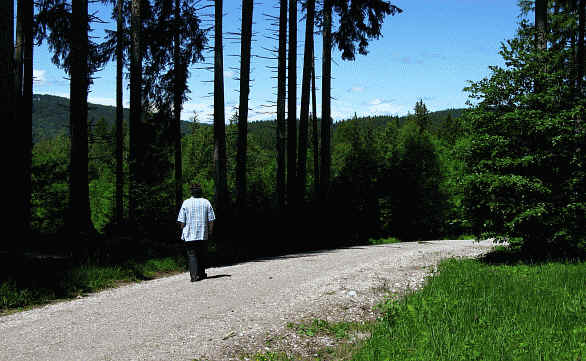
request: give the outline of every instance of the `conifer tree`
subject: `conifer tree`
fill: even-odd
[[[240,66],[240,98],[239,105],[237,155],[236,175],[237,191],[237,207],[241,213],[244,211],[247,197],[247,173],[246,169],[247,147],[248,125],[248,105],[250,86],[250,71],[251,51],[252,31],[253,9],[253,0],[242,0],[242,7],[241,43]]]

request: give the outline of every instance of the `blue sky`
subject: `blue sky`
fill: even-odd
[[[386,19],[380,39],[371,41],[368,56],[357,55],[354,62],[342,61],[338,50],[333,50],[332,117],[337,121],[352,117],[355,113],[359,116],[376,115],[403,115],[412,110],[416,102],[421,98],[432,111],[466,106],[467,94],[462,90],[467,84],[466,80],[478,80],[488,74],[488,65],[503,65],[498,52],[500,42],[513,37],[518,21],[518,8],[514,0],[397,0],[391,2],[403,9],[403,13]],[[260,58],[272,55],[266,49],[276,48],[276,41],[268,38],[270,23],[265,14],[278,15],[277,0],[255,4],[253,30],[254,34],[250,102],[250,120],[264,120],[273,119],[276,81],[268,66],[276,66],[276,61]],[[49,48],[44,44],[35,49],[34,67],[36,79],[34,85],[34,93],[69,97],[69,83],[64,72],[53,65]],[[195,64],[191,72],[189,101],[184,105],[182,119],[189,120],[196,111],[201,122],[212,122],[212,73],[201,69],[204,64]],[[237,82],[239,42],[224,38],[225,103],[228,120],[238,102]],[[93,103],[115,105],[115,64],[111,63],[95,75],[97,79],[90,90],[89,101]],[[224,0],[224,32],[238,32],[240,25],[240,0]],[[303,57],[304,21],[298,23],[297,96],[299,110]],[[93,4],[89,12],[96,11],[108,23],[101,25],[92,35],[101,37],[104,28],[115,29],[115,24],[109,17],[111,10],[100,4]],[[321,38],[316,36],[317,76],[321,74]],[[321,105],[318,79],[318,117]],[[128,90],[125,88],[125,106],[128,106]],[[212,53],[206,53],[206,61],[212,61]],[[212,26],[210,20],[203,26]]]

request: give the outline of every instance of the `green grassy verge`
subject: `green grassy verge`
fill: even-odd
[[[485,264],[477,260],[448,260],[440,265],[439,274],[431,278],[423,289],[398,301],[389,300],[383,305],[384,317],[376,324],[372,336],[353,356],[352,360],[582,360],[586,358],[586,263],[548,263],[529,265],[495,265]]]
[[[154,258],[144,261],[131,261],[118,266],[98,265],[90,264],[75,266],[71,268],[65,268],[54,273],[48,272],[33,279],[16,280],[12,279],[3,280],[0,284],[0,315],[48,303],[56,300],[73,298],[81,295],[98,291],[125,283],[151,279],[167,274],[184,272],[186,268],[185,260],[179,257]]]
[[[390,238],[385,238],[375,239],[373,238],[369,239],[368,243],[371,245],[374,245],[389,244],[402,242],[398,239],[393,237],[388,237]]]
[[[355,331],[370,334],[367,339],[340,343],[336,346],[325,348],[309,358],[292,355],[286,350],[276,350],[254,355],[249,359],[262,361],[317,360],[552,360],[586,360],[586,262],[560,262],[524,263],[511,257],[503,262],[503,255],[512,254],[501,247],[497,250],[482,260],[447,260],[440,265],[437,274],[429,279],[425,287],[400,299],[390,298],[378,306],[382,316],[374,323],[330,323],[318,319],[305,323],[289,323],[289,327],[305,338],[328,335],[342,341]]]

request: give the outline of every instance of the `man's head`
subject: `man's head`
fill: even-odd
[[[190,186],[190,191],[192,196],[196,198],[201,197],[202,195],[202,191],[201,186],[197,183],[191,183]]]

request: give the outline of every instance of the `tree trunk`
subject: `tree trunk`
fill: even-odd
[[[22,112],[22,105],[20,104],[22,100],[23,72],[24,37],[23,21],[24,19],[23,2],[27,0],[17,0],[16,30],[16,40],[14,46],[14,84],[15,88],[14,91],[16,95],[15,104],[16,116],[19,120]]]
[[[137,172],[138,168],[137,163],[137,157],[141,125],[142,111],[142,60],[142,25],[141,0],[132,0],[131,29],[130,82],[130,106],[129,129],[129,182],[129,220],[133,226],[136,222],[136,216],[138,185]]]
[[[310,98],[310,87],[312,71],[313,47],[313,36],[314,18],[315,0],[308,0],[306,5],[307,9],[304,51],[304,62],[302,80],[301,109],[300,110],[299,136],[299,149],[298,154],[297,177],[298,188],[297,191],[297,202],[302,204],[304,200],[305,187],[306,183],[308,136],[308,125]]]
[[[277,96],[277,121],[276,132],[277,154],[277,176],[276,185],[277,201],[279,209],[283,210],[285,206],[285,188],[286,160],[285,156],[286,152],[286,129],[285,114],[286,92],[286,57],[287,35],[287,0],[280,0],[279,35],[278,58],[278,73]]]
[[[535,24],[537,32],[537,47],[541,50],[546,50],[547,48],[547,0],[536,0],[535,5]]]
[[[322,201],[327,200],[329,190],[331,155],[330,147],[331,137],[331,50],[332,40],[331,36],[332,16],[332,0],[324,0],[324,8],[323,29],[322,33],[323,37],[322,76],[322,107],[321,136],[322,140],[321,145],[321,160],[320,183],[320,197]]]
[[[183,200],[182,187],[183,189],[182,168],[181,137],[181,120],[182,98],[182,90],[185,84],[183,65],[181,61],[180,46],[180,36],[178,27],[176,25],[174,35],[174,47],[173,51],[174,73],[175,81],[174,79],[173,112],[173,125],[174,151],[175,159],[174,163],[175,173],[175,210],[181,207]],[[175,0],[174,9],[174,18],[177,23],[181,17],[180,8],[180,0]]]
[[[219,214],[224,215],[228,208],[229,196],[228,198],[226,159],[226,142],[225,119],[224,96],[223,63],[222,26],[222,12],[223,7],[222,0],[215,0],[215,29],[214,40],[215,40],[214,53],[214,143],[215,183],[216,193],[216,206]]]
[[[122,223],[124,210],[123,201],[124,178],[123,165],[124,131],[123,87],[123,69],[124,65],[123,52],[123,33],[124,29],[123,6],[123,0],[117,0],[117,30],[116,53],[116,146],[115,153],[116,163],[115,218],[115,222],[118,226]]]
[[[247,155],[247,137],[248,131],[247,127],[248,119],[248,105],[250,85],[249,86],[250,76],[251,46],[252,34],[253,6],[253,0],[243,0],[242,5],[241,47],[240,81],[238,131],[237,156],[236,172],[237,194],[237,207],[241,215],[245,209],[247,194],[246,153]]]
[[[17,124],[15,116],[15,87],[14,64],[14,1],[1,1],[0,4],[0,118],[11,124]],[[2,245],[8,248],[17,247],[15,242],[4,241]],[[26,144],[29,135],[24,133],[24,139],[22,142],[25,147],[25,155],[28,144]],[[26,166],[26,162],[23,171],[26,180],[27,176]],[[20,215],[16,214],[14,219],[20,219]],[[23,132],[30,132],[25,126]],[[23,231],[28,227],[25,223]],[[25,191],[25,200],[26,198],[26,189]],[[16,161],[15,165],[20,162]],[[22,212],[26,212],[25,208]]]
[[[547,50],[547,0],[535,0],[535,16],[536,38],[536,44],[538,50],[545,51]],[[543,90],[544,84],[541,84],[540,81],[536,80],[535,85],[535,91],[540,92]],[[542,71],[547,73],[547,67],[544,63]]]
[[[23,111],[20,120],[25,124],[24,128],[25,136],[23,140],[25,148],[25,177],[24,181],[25,195],[25,211],[24,218],[26,235],[30,232],[32,181],[31,177],[32,159],[32,148],[33,144],[32,135],[33,86],[33,23],[34,11],[33,0],[25,0],[22,7],[23,11],[24,43],[23,66],[23,88],[21,105]]]
[[[68,228],[75,233],[86,233],[90,231],[91,227],[88,178],[88,127],[87,116],[88,110],[87,101],[89,82],[88,55],[88,5],[87,0],[74,0],[71,7],[72,11],[72,25],[70,51],[71,66],[70,73],[70,120],[71,142],[70,175],[69,193],[70,191],[69,207]]]
[[[314,171],[314,196],[317,197],[319,189],[319,184],[320,180],[319,173],[320,173],[319,166],[319,146],[317,113],[316,102],[316,89],[315,58],[314,51],[315,45],[312,41],[312,118],[313,141]]]
[[[586,0],[579,0],[579,31],[578,38],[577,67],[576,71],[577,81],[578,96],[583,98],[584,94],[583,84],[585,56],[584,51],[585,23],[585,14]]]
[[[296,69],[297,35],[297,0],[289,0],[289,37],[288,60],[288,128],[287,135],[288,139],[287,148],[287,197],[290,205],[295,200],[296,180],[297,127],[296,122]]]

